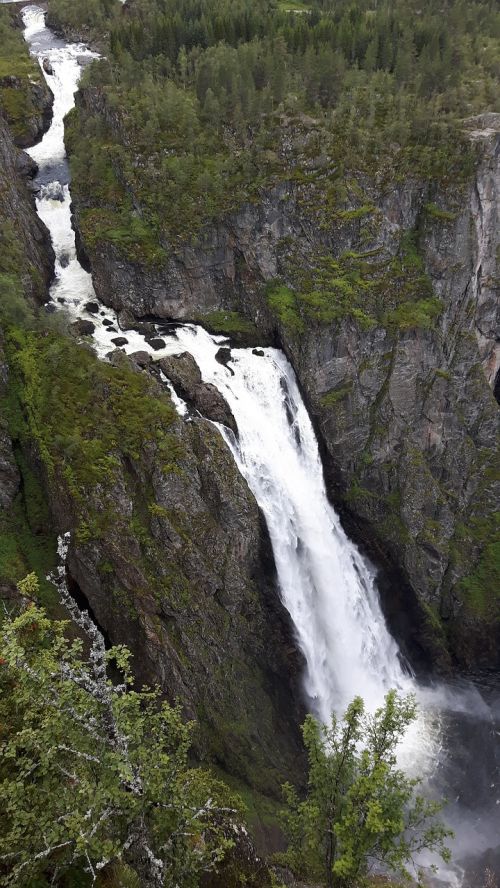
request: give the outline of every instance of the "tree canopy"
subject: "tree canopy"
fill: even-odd
[[[239,802],[207,772],[189,766],[191,725],[184,722],[179,708],[168,705],[155,689],[134,690],[128,650],[120,646],[106,650],[103,638],[87,614],[81,613],[65,588],[63,567],[58,578],[63,598],[84,638],[69,637],[67,622],[51,620],[32,600],[39,586],[33,573],[18,585],[30,602],[18,616],[6,616],[1,627],[0,698],[0,796],[2,812],[0,831],[0,884],[4,886],[90,885],[118,865],[129,883],[156,888],[163,886],[196,887],[200,874],[216,867],[232,844],[226,835],[239,827]]]
[[[68,0],[53,0],[50,14],[56,23],[86,21],[107,34],[107,59],[89,67],[84,78],[84,101],[70,119],[69,138],[77,188],[93,207],[81,220],[87,240],[106,238],[118,245],[141,207],[138,258],[153,261],[161,257],[157,249],[194,235],[203,223],[239,206],[246,199],[256,198],[260,188],[309,171],[313,157],[327,157],[331,171],[383,171],[391,177],[415,173],[451,181],[470,173],[471,164],[462,122],[467,116],[498,109],[500,13],[493,0],[449,0],[438,8],[429,0],[370,3],[366,0],[324,0],[292,6],[283,2],[239,0],[131,0],[123,11],[117,3],[84,0],[76,6]]]
[[[330,726],[321,725],[309,715],[302,728],[309,761],[308,792],[303,800],[289,783],[284,788],[287,805],[284,814],[290,845],[286,858],[297,872],[306,877],[325,878],[328,888],[361,888],[375,866],[409,880],[418,870],[418,854],[423,851],[436,852],[446,861],[450,857],[444,842],[451,833],[438,818],[443,804],[426,799],[415,791],[421,780],[406,775],[397,765],[397,748],[408,727],[418,716],[414,697],[401,698],[392,690],[386,697],[384,706],[371,715],[367,713],[360,697],[354,698],[342,720],[333,715]]]

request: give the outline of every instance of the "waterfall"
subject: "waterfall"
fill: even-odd
[[[417,689],[414,681],[403,667],[397,645],[386,627],[375,584],[375,571],[347,537],[327,497],[317,441],[290,364],[280,350],[265,348],[260,356],[247,349],[232,349],[230,368],[216,361],[216,354],[224,337],[212,336],[198,326],[188,325],[162,335],[165,345],[154,357],[189,351],[197,361],[205,381],[213,383],[228,401],[240,431],[237,441],[226,428],[220,428],[265,517],[272,542],[281,598],[291,617],[306,666],[304,686],[312,711],[326,723],[334,711],[342,711],[357,693],[363,697],[371,710],[382,704],[384,695],[391,687],[407,692]],[[39,61],[48,57],[53,74],[42,71],[54,94],[53,122],[40,143],[28,151],[39,166],[37,210],[50,231],[56,256],[55,279],[50,290],[51,306],[63,308],[71,317],[91,320],[94,325],[93,344],[101,358],[114,348],[113,337],[120,331],[115,311],[98,304],[91,277],[78,262],[71,220],[70,177],[64,142],[64,117],[74,105],[74,96],[83,67],[97,55],[80,44],[65,44],[46,27],[43,9],[30,5],[23,10],[26,40]],[[420,762],[425,749],[427,760],[433,758],[434,743],[420,726],[410,742],[411,757],[418,746]],[[124,351],[152,350],[140,332],[127,330]],[[169,381],[165,379],[181,416],[187,411]]]
[[[338,516],[328,502],[316,437],[298,388],[292,368],[282,352],[268,347],[256,355],[249,349],[232,349],[229,368],[215,360],[219,343],[201,328],[183,327],[177,331],[178,340],[196,359],[205,381],[214,384],[229,403],[238,427],[238,439],[222,428],[240,469],[255,496],[267,522],[276,563],[281,597],[291,617],[306,664],[305,688],[312,708],[323,721],[329,721],[332,711],[344,708],[357,693],[363,695],[370,705],[381,705],[385,691],[392,687],[408,690],[411,682],[401,667],[396,643],[387,630],[375,584],[375,573],[343,531]]]
[[[256,354],[249,349],[233,349],[227,367],[215,357],[225,337],[212,336],[199,327],[188,325],[166,332],[159,328],[165,346],[156,352],[137,331],[126,331],[125,352],[148,351],[157,357],[188,351],[195,357],[205,381],[214,384],[229,403],[238,427],[238,439],[226,428],[219,426],[265,517],[273,548],[281,598],[291,617],[306,666],[304,685],[311,709],[325,722],[334,710],[339,712],[359,693],[371,710],[380,705],[388,689],[417,693],[421,715],[405,739],[401,763],[432,776],[440,796],[447,790],[457,799],[448,818],[458,834],[457,847],[464,857],[498,846],[495,827],[500,801],[498,797],[499,770],[495,760],[495,732],[500,726],[500,703],[492,692],[489,705],[474,686],[462,683],[425,689],[419,686],[402,660],[398,646],[386,627],[377,592],[375,571],[344,532],[336,512],[328,501],[317,441],[290,364],[280,351],[267,347]],[[78,262],[71,220],[70,178],[64,143],[64,116],[72,107],[82,67],[97,56],[81,44],[66,44],[46,28],[44,11],[36,6],[24,7],[25,37],[34,56],[50,59],[53,74],[43,73],[54,94],[53,122],[41,142],[28,151],[39,166],[37,212],[49,229],[56,256],[55,278],[50,291],[51,309],[63,308],[73,320],[85,318],[94,324],[93,345],[101,359],[114,348],[113,339],[120,330],[116,313],[98,302],[90,276]],[[188,409],[177,396],[170,382],[164,377],[180,415],[187,418]],[[439,868],[446,885],[461,885],[461,875]]]

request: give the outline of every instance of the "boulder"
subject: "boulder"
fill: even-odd
[[[135,330],[141,333],[145,336],[154,336],[155,332],[155,325],[150,322],[141,321],[136,318],[131,311],[127,309],[124,309],[118,312],[118,324],[121,331]]]
[[[233,415],[227,402],[215,386],[202,381],[201,373],[192,355],[186,352],[180,355],[169,356],[161,359],[158,364],[165,374],[173,384],[177,392],[185,401],[190,402],[201,415],[212,421],[222,423],[237,434],[237,426]]]
[[[162,349],[166,347],[166,343],[165,340],[159,337],[146,337],[146,341],[150,347],[157,351]]]
[[[136,351],[129,355],[129,358],[137,365],[142,368],[148,367],[152,362],[152,357],[149,352],[143,351]]]
[[[95,325],[91,321],[81,318],[74,322],[70,325],[72,330],[79,336],[87,336],[93,334],[95,330]]]
[[[159,360],[158,364],[165,374],[179,391],[185,393],[186,397],[190,398],[193,392],[198,385],[202,383],[202,379],[200,370],[193,357],[190,353],[186,352],[181,354],[165,357]]]
[[[238,432],[236,422],[229,406],[223,396],[214,385],[206,383],[202,383],[195,389],[193,401],[196,407],[203,416],[215,422],[219,422],[231,429],[236,436]]]
[[[231,349],[228,347],[222,347],[216,352],[215,358],[219,363],[226,367],[230,371],[231,375],[234,375],[234,371],[228,365],[231,358]]]
[[[47,57],[45,57],[42,62],[42,66],[44,71],[50,76],[54,74],[53,66],[52,65],[50,61]]]
[[[99,305],[98,303],[94,301],[90,301],[85,304],[85,310],[90,313],[93,314],[98,314],[99,310]]]
[[[115,346],[120,347],[124,346],[128,344],[128,340],[124,337],[119,336],[117,337],[112,338],[112,342]]]

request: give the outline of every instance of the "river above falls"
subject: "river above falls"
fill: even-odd
[[[418,694],[422,714],[402,749],[402,763],[424,771],[431,791],[449,796],[448,820],[458,835],[455,845],[456,868],[440,870],[441,884],[479,888],[488,857],[475,864],[478,855],[498,855],[498,837],[500,833],[500,785],[498,753],[500,730],[500,694],[495,683],[487,681],[423,687],[415,681],[386,625],[380,605],[375,570],[346,535],[328,499],[316,437],[289,362],[279,350],[266,348],[257,355],[249,349],[233,349],[227,367],[215,359],[224,337],[214,337],[194,325],[175,326],[158,322],[154,344],[135,330],[120,331],[116,312],[97,301],[91,277],[78,262],[71,220],[70,176],[64,143],[64,117],[72,107],[82,68],[97,56],[82,44],[67,44],[46,28],[43,9],[32,5],[24,8],[25,35],[33,55],[50,61],[53,74],[43,73],[54,94],[53,121],[42,141],[28,152],[39,166],[37,212],[50,231],[56,257],[55,276],[47,309],[66,311],[72,320],[83,320],[93,325],[92,342],[101,359],[118,345],[128,354],[141,349],[156,357],[190,351],[199,366],[204,380],[216,386],[229,403],[238,427],[238,438],[220,428],[266,519],[273,548],[282,600],[291,617],[306,664],[303,688],[311,710],[325,721],[333,709],[340,710],[358,693],[372,709],[381,704],[389,687]],[[188,419],[189,412],[176,397],[177,410]]]

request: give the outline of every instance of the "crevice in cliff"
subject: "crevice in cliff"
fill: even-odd
[[[499,369],[496,374],[496,375],[493,388],[495,398],[498,404],[500,405],[500,369]]]
[[[112,642],[108,634],[102,625],[100,625],[95,613],[87,597],[78,582],[72,575],[68,567],[66,567],[66,577],[69,592],[77,604],[80,611],[87,611],[92,621],[104,638],[105,645],[108,650],[112,647]]]

